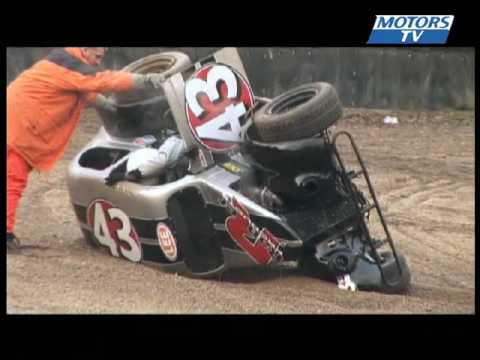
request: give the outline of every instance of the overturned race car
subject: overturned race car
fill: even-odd
[[[342,106],[335,90],[330,84],[320,82],[299,86],[273,99],[255,98],[236,48],[224,48],[194,64],[184,53],[168,52],[148,56],[130,64],[124,70],[139,73],[162,72],[167,78],[162,89],[135,91],[110,97],[116,104],[116,111],[99,111],[104,125],[96,136],[73,160],[68,171],[68,189],[73,207],[85,238],[93,245],[119,258],[160,267],[167,271],[194,277],[215,277],[228,269],[260,266],[289,269],[336,282],[342,290],[373,290],[388,293],[402,293],[408,290],[411,278],[406,259],[395,248],[364,163],[351,135],[344,131],[332,135],[332,126],[342,117]],[[181,159],[151,176],[126,177],[113,183],[105,182],[139,150],[148,147],[154,142],[160,143],[173,135],[182,139],[186,148]],[[347,169],[336,142],[339,138],[347,139],[358,163],[358,170]],[[369,228],[369,214],[376,210],[382,232],[382,237],[373,237]],[[357,181],[363,180],[368,191],[360,192]]]

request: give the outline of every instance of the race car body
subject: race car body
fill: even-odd
[[[154,93],[140,93],[114,98],[118,109],[115,114],[101,113],[104,125],[97,135],[73,160],[68,173],[69,194],[78,220],[85,237],[93,244],[113,255],[130,261],[154,265],[168,271],[195,277],[215,276],[230,268],[265,266],[287,268],[338,282],[339,287],[352,290],[367,289],[396,293],[406,291],[410,283],[410,273],[406,260],[395,248],[363,162],[350,134],[343,132],[332,135],[330,126],[341,117],[340,103],[332,86],[325,83],[308,84],[274,99],[255,98],[236,48],[225,48],[207,58],[192,64],[186,55],[177,53],[156,54],[127,66],[126,70],[142,72],[155,70],[169,75],[162,90]],[[185,141],[188,154],[172,168],[155,178],[120,181],[112,185],[105,184],[105,178],[134,152],[147,146],[142,139],[153,136],[161,142],[174,133]],[[335,143],[341,136],[350,139],[362,171],[347,171]],[[385,234],[383,239],[372,238],[368,226],[368,215],[373,209],[378,212]],[[362,176],[366,180],[371,197],[367,198],[354,183],[353,178]]]

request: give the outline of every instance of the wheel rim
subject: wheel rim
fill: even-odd
[[[123,69],[124,71],[128,71],[141,74],[152,73],[162,73],[167,71],[175,65],[176,61],[174,57],[167,56],[164,58],[156,59],[152,59],[151,61],[135,66],[135,64],[132,64]]]

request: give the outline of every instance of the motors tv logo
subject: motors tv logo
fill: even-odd
[[[447,40],[454,19],[454,15],[376,15],[376,20],[369,38],[367,44],[445,44]]]

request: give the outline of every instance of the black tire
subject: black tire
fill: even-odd
[[[191,62],[188,56],[179,52],[165,52],[150,55],[137,60],[129,64],[122,69],[122,71],[141,74],[154,73],[161,73],[167,76],[172,75],[182,70],[191,64]],[[114,97],[117,103],[124,105],[146,100],[158,96],[158,90],[137,90],[124,93],[117,93]]]
[[[266,142],[277,142],[297,140],[311,137],[332,125],[339,120],[343,113],[343,109],[336,91],[332,85],[324,82],[318,82],[300,86],[288,91],[277,97],[257,111],[254,116],[253,121],[259,140]]]
[[[192,276],[201,276],[204,274],[214,275],[223,271],[222,267],[224,263],[222,251],[220,246],[213,237],[214,231],[209,221],[208,215],[203,206],[203,201],[200,195],[194,190],[187,189],[183,192],[189,192],[188,199],[192,201],[185,206],[180,199],[174,196],[168,201],[168,213],[171,218],[174,225],[179,250],[183,256],[186,265]]]

